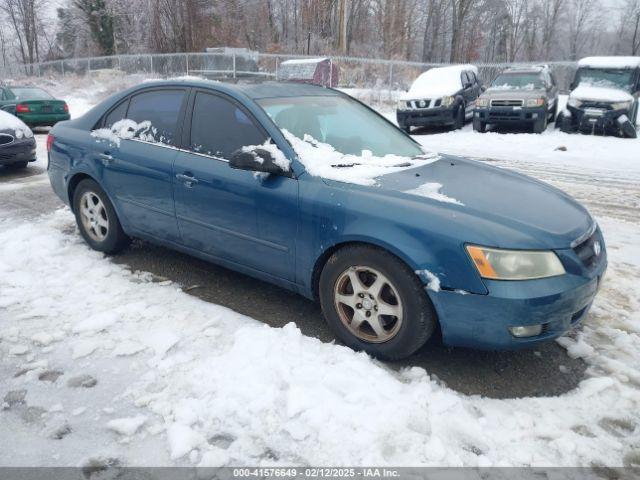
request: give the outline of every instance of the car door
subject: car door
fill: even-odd
[[[475,100],[477,97],[476,90],[474,86],[475,84],[473,78],[468,71],[463,71],[461,74],[461,79],[463,87],[463,96],[465,103],[465,110],[466,118],[469,119],[473,114],[473,110],[475,106]]]
[[[111,142],[97,142],[99,161],[104,164],[103,179],[104,186],[117,204],[126,224],[133,230],[162,239],[176,242],[180,240],[175,213],[173,198],[173,163],[177,155],[176,140],[179,134],[187,98],[187,88],[171,88],[149,89],[135,94],[117,105],[105,116],[104,127],[110,128],[114,123],[125,118],[141,125],[145,122],[149,122],[147,127],[138,128],[132,139],[121,139],[118,145]]]
[[[296,179],[283,176],[267,175],[231,168],[228,163],[231,154],[244,146],[260,145],[269,140],[268,135],[245,108],[230,97],[209,91],[199,90],[192,93],[183,136],[183,150],[177,156],[174,167],[174,191],[176,214],[184,245],[232,263],[290,281],[294,280],[295,243],[297,228],[298,183]]]

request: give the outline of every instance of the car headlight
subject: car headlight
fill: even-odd
[[[406,101],[402,100],[399,100],[397,104],[397,109],[400,110],[405,110],[407,107]]]
[[[536,107],[543,106],[544,104],[544,99],[542,98],[536,98],[534,99],[527,99],[526,104],[527,107]]]
[[[557,255],[551,251],[511,250],[499,249],[468,245],[466,248],[473,262],[482,278],[497,280],[527,280],[551,277],[564,274],[565,270]]]
[[[616,102],[611,104],[613,110],[630,110],[631,108],[632,102],[630,101],[626,101],[622,102]]]
[[[486,98],[478,98],[476,101],[476,106],[479,107],[487,107],[489,103],[489,100]]]
[[[569,97],[567,104],[575,108],[580,108],[582,101],[575,98]]]
[[[451,106],[454,102],[455,101],[455,97],[451,96],[446,96],[441,99],[441,105],[445,107]]]

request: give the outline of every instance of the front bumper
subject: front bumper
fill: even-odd
[[[396,115],[398,124],[401,126],[450,126],[455,123],[455,111],[453,106],[449,107],[419,108],[407,110],[397,110]]]
[[[9,165],[24,162],[32,162],[36,160],[36,144],[35,139],[32,137],[28,139],[16,141],[8,145],[4,145],[0,146],[0,165]]]
[[[491,106],[487,107],[479,107],[474,110],[474,118],[479,120],[484,123],[491,124],[526,123],[531,123],[543,119],[547,112],[545,106],[537,107],[498,107]]]
[[[585,318],[599,288],[607,266],[606,252],[602,246],[602,251],[595,261],[586,266],[574,249],[556,250],[566,270],[566,274],[552,278],[524,281],[498,281],[484,280],[489,293],[485,295],[443,289],[439,291],[426,290],[432,301],[438,314],[444,343],[451,346],[498,350],[510,350],[529,347],[557,338],[576,326]],[[523,338],[511,336],[509,326],[542,325],[542,331],[539,335]],[[604,245],[599,229],[594,235]]]
[[[65,121],[70,119],[70,115],[66,113],[18,113],[15,115],[20,119],[26,124],[33,127],[42,126],[53,126],[58,122]]]
[[[614,135],[622,133],[618,118],[625,114],[629,118],[631,113],[627,110],[609,110],[601,108],[578,108],[571,106],[566,106],[571,115],[569,119],[565,118],[562,120],[570,122],[570,127],[581,132],[586,133],[607,134]]]

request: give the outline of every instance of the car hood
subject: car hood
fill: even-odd
[[[387,194],[401,197],[416,209],[419,214],[444,216],[449,228],[455,229],[462,241],[505,248],[549,248],[556,249],[569,248],[572,242],[591,228],[593,221],[587,210],[567,194],[549,185],[523,175],[504,169],[490,166],[480,162],[449,156],[443,156],[440,160],[424,166],[378,177],[378,186]]]
[[[620,102],[631,102],[634,100],[633,96],[624,90],[613,88],[597,87],[586,84],[580,84],[569,94],[569,99],[574,99],[584,101],[589,101],[609,103]]]
[[[546,91],[543,89],[503,89],[499,88],[495,89],[489,88],[481,95],[481,98],[510,100],[513,99],[519,99],[540,98],[546,96]]]

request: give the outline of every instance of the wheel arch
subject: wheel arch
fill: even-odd
[[[315,300],[319,300],[319,283],[322,270],[332,255],[336,252],[344,248],[352,246],[367,246],[383,250],[392,255],[407,266],[414,273],[417,267],[413,265],[409,258],[400,251],[391,245],[370,239],[346,239],[332,245],[327,248],[319,255],[314,264],[311,279],[311,289],[312,295]]]
[[[84,172],[77,172],[71,176],[68,182],[67,189],[67,194],[69,202],[69,205],[72,211],[72,213],[74,209],[73,200],[75,190],[80,182],[86,179],[92,180],[93,181],[100,185],[97,179],[90,175]]]

